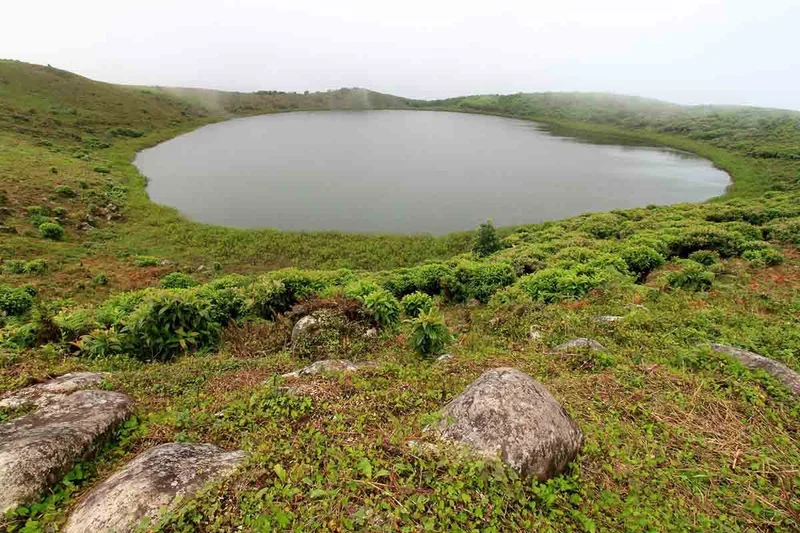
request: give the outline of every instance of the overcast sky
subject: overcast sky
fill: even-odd
[[[104,81],[133,84],[205,87],[232,90],[316,90],[357,86],[409,97],[432,98],[478,93],[508,93],[524,91],[604,91],[653,97],[681,103],[742,104],[800,109],[800,0],[604,0],[458,0],[410,0],[395,2],[340,0],[136,0],[128,3],[111,0],[10,0],[4,5],[0,42],[0,56],[51,65]]]

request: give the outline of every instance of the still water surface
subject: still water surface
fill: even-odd
[[[257,116],[210,125],[140,152],[134,163],[149,179],[148,192],[153,201],[177,208],[193,220],[236,227],[268,227],[286,230],[339,230],[351,232],[440,233],[471,228],[490,217],[498,225],[530,223],[609,209],[704,200],[722,194],[729,183],[728,174],[714,168],[708,160],[666,148],[598,144],[580,139],[553,135],[529,121],[468,114],[415,111],[322,111]]]

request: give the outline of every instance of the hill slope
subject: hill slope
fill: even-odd
[[[795,114],[769,110],[688,108],[628,97],[564,94],[479,96],[423,103],[349,89],[316,95],[254,94],[112,86],[41,66],[0,61],[0,394],[71,371],[104,371],[102,387],[129,395],[137,413],[91,454],[63,450],[68,473],[28,503],[0,517],[0,531],[59,530],[86,495],[139,454],[165,442],[195,442],[248,451],[251,457],[228,481],[209,488],[150,525],[151,531],[625,531],[795,532],[800,528],[800,399],[786,378],[800,371],[800,217]],[[628,209],[482,233],[481,246],[474,254],[472,232],[441,237],[235,230],[192,223],[173,210],[148,201],[144,180],[130,163],[138,149],[230,115],[296,108],[360,107],[367,104],[481,112],[540,119],[557,129],[595,136],[602,142],[617,136],[667,144],[701,153],[733,173],[735,190],[714,202]],[[440,447],[430,428],[442,407],[486,370],[513,366],[544,384],[584,433],[583,447],[568,469],[544,482],[523,479],[502,464]],[[355,373],[284,375],[317,360],[346,358],[362,364]],[[715,342],[752,350],[772,361],[754,368],[710,344]],[[33,406],[0,407],[0,423],[31,420]],[[320,327],[292,340],[295,323],[310,314]],[[556,347],[576,338],[592,338],[595,350]],[[435,360],[445,349],[453,357]]]

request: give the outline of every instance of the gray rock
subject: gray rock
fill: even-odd
[[[366,365],[363,364],[357,364],[347,360],[321,360],[299,370],[282,375],[283,378],[295,378],[303,376],[315,375],[327,372],[353,372]]]
[[[602,315],[594,318],[595,321],[599,323],[612,324],[623,320],[624,318],[623,316],[613,315]]]
[[[59,400],[61,396],[77,391],[99,386],[108,375],[104,373],[86,372],[75,372],[63,375],[48,381],[5,394],[0,399],[0,408],[16,408],[32,404],[40,406]]]
[[[90,492],[77,506],[67,522],[64,533],[91,533],[112,531],[116,533],[126,533],[132,531],[144,521],[153,521],[157,519],[161,511],[177,503],[177,499],[190,498],[209,483],[219,481],[229,477],[247,456],[246,452],[240,451],[227,452],[211,444],[181,444],[173,443],[158,446],[143,453]]]
[[[453,359],[454,355],[447,353],[449,354],[443,354],[439,356],[436,358],[436,362],[445,362]]]
[[[309,315],[301,318],[296,322],[292,330],[291,337],[291,342],[293,344],[315,332],[321,327],[323,321],[313,316]]]
[[[596,340],[588,338],[578,338],[557,346],[553,350],[557,352],[595,351],[600,351],[605,350],[605,347]]]
[[[716,352],[730,355],[736,359],[746,367],[752,369],[761,369],[773,375],[796,395],[800,395],[800,374],[783,364],[774,360],[743,349],[721,344],[711,344],[711,349]]]
[[[375,328],[370,328],[364,333],[363,337],[366,339],[374,339],[378,338],[378,330]]]
[[[536,325],[531,325],[529,329],[529,338],[532,340],[539,340],[543,338],[543,335]]]
[[[523,476],[545,480],[563,471],[569,462],[575,458],[582,444],[583,436],[577,425],[544,386],[518,370],[511,368],[497,368],[484,373],[463,392],[444,407],[438,429],[439,437],[444,440],[464,445],[482,455],[498,457]]]
[[[17,234],[18,232],[16,228],[11,226],[0,225],[0,234]]]
[[[19,505],[38,499],[42,492],[57,481],[72,468],[74,464],[94,450],[105,437],[132,414],[132,401],[128,396],[115,392],[86,390],[59,397],[59,401],[52,402],[34,412],[0,425],[0,494],[0,514]]]

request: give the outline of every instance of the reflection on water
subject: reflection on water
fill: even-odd
[[[708,161],[684,152],[651,146],[623,144],[624,139],[597,136],[576,138],[563,129],[555,131],[526,121],[481,115],[416,111],[296,112],[245,118],[207,126],[139,153],[135,163],[149,179],[148,192],[154,201],[175,207],[194,220],[237,227],[270,227],[288,230],[337,230],[357,232],[440,233],[471,228],[489,217],[500,225],[530,223],[609,209],[703,200],[723,193],[730,179]]]

